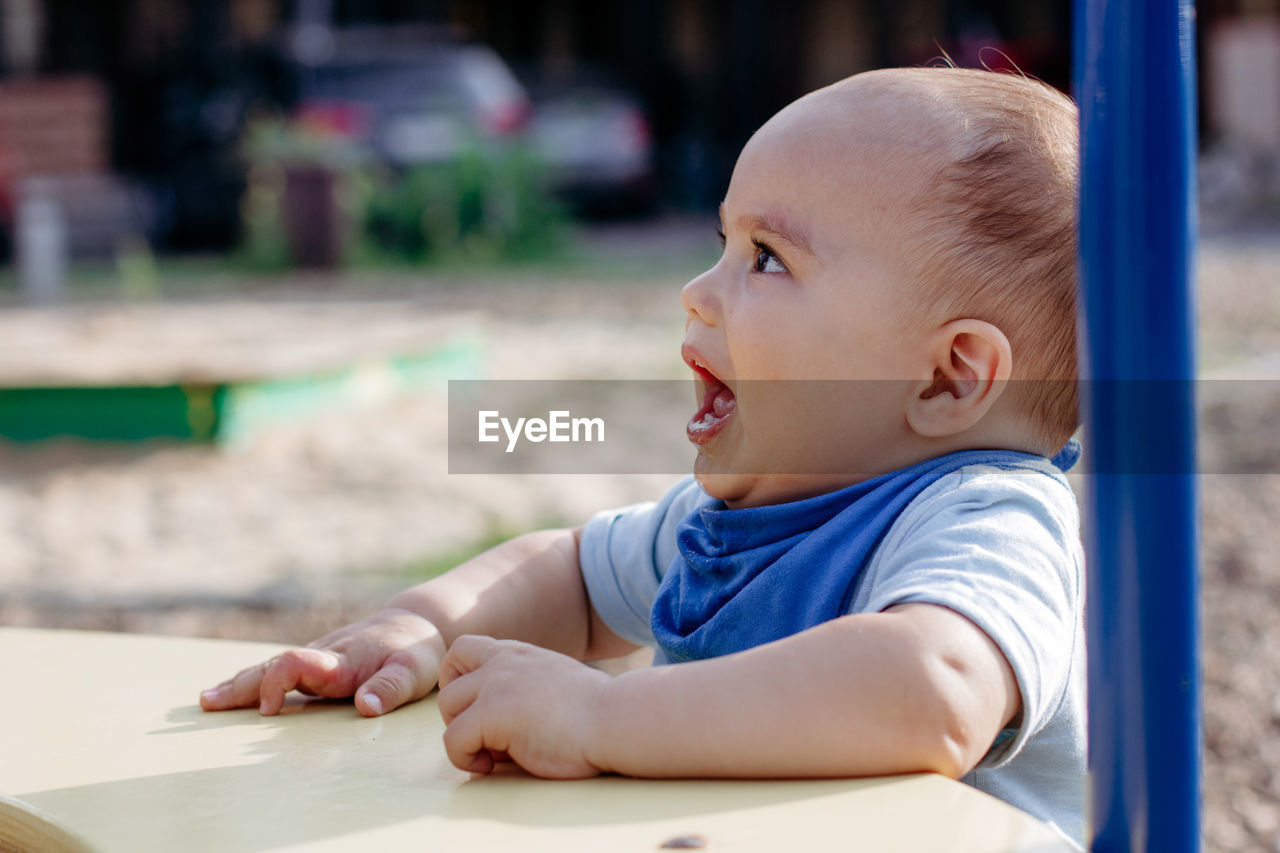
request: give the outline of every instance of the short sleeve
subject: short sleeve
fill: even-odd
[[[1068,689],[1083,607],[1082,555],[1075,499],[1064,480],[1043,473],[974,467],[953,474],[930,487],[900,515],[877,550],[853,600],[858,611],[875,612],[903,603],[929,603],[944,606],[967,617],[993,640],[1009,662],[1021,694],[1022,710],[1020,728],[998,741],[979,766],[988,769],[1007,763],[1055,715]]]
[[[713,502],[691,476],[680,481],[660,500],[597,513],[584,527],[579,552],[580,567],[591,604],[606,624],[620,637],[636,644],[652,645],[654,640],[650,626],[650,612],[662,579],[677,554],[676,531],[679,523],[695,509]]]

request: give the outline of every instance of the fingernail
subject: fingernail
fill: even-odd
[[[267,710],[268,706],[267,702],[264,698],[262,701],[261,699],[259,710],[261,715],[267,715],[268,711]]]
[[[201,692],[201,699],[208,701],[216,701],[219,696],[219,688],[209,688]]]
[[[374,715],[381,715],[383,712],[383,705],[378,695],[371,693],[364,694],[364,702],[368,710]]]

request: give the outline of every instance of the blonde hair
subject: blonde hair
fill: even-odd
[[[922,68],[906,70],[926,85],[913,88],[925,94],[945,118],[946,138],[937,148],[942,156],[918,197],[908,204],[916,238],[910,274],[930,289],[924,311],[944,318],[975,317],[995,324],[1009,338],[1014,357],[1014,391],[1019,406],[1044,440],[1057,449],[1079,426],[1076,351],[1078,140],[1077,108],[1068,97],[1047,85],[1021,75],[960,68]]]

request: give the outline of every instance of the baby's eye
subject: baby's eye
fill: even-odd
[[[787,273],[788,271],[773,251],[767,245],[755,241],[756,251],[753,266],[753,270],[758,273],[774,274],[779,273]]]

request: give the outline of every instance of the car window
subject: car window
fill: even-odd
[[[491,109],[513,101],[521,101],[526,98],[523,88],[505,64],[495,55],[485,50],[478,49],[464,53],[464,61],[460,67],[460,81],[473,99],[487,109]]]
[[[304,98],[346,100],[370,104],[384,110],[396,110],[428,105],[442,108],[449,106],[464,108],[477,99],[460,78],[456,69],[442,63],[418,65],[395,64],[354,66],[329,66],[315,69],[303,89]]]

